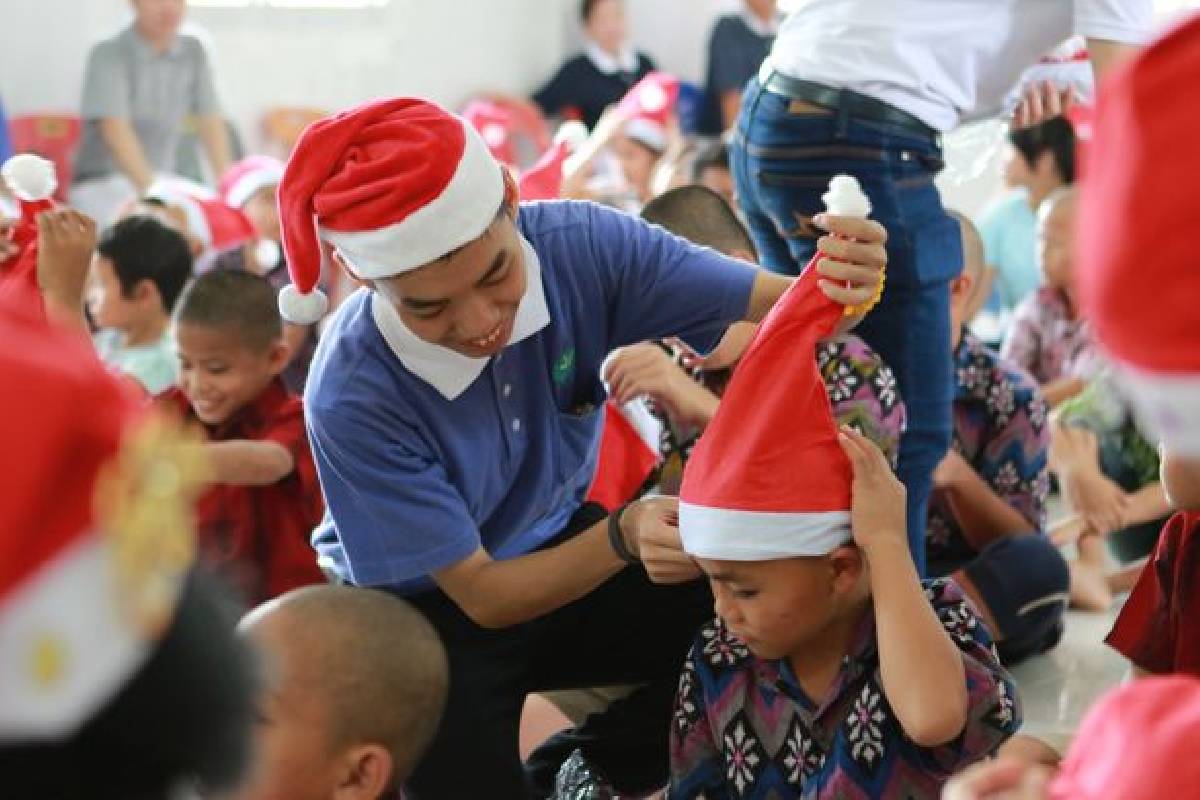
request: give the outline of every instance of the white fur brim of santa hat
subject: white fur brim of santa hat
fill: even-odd
[[[1151,372],[1139,369],[1127,363],[1116,362],[1115,373],[1118,381],[1132,402],[1142,430],[1160,440],[1171,454],[1200,459],[1200,374],[1172,374]]]
[[[222,195],[225,203],[234,208],[242,208],[256,193],[265,188],[278,185],[283,178],[284,164],[276,159],[264,156],[255,156],[247,158],[231,167],[226,179],[222,181]]]
[[[759,561],[825,555],[851,540],[851,519],[848,511],[811,512],[805,513],[749,511],[701,506],[681,501],[679,505],[679,526],[684,551],[695,557],[734,561]]]
[[[365,104],[312,124],[301,136],[287,166],[279,190],[284,246],[293,283],[280,293],[280,309],[287,320],[302,324],[316,322],[327,306],[317,286],[322,272],[322,241],[332,245],[359,279],[374,280],[396,276],[428,264],[481,236],[497,217],[506,193],[503,168],[490,153],[480,134],[466,121],[431,102],[413,98],[398,98]]]

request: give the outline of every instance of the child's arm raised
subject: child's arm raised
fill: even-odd
[[[852,517],[854,539],[865,554],[873,593],[881,676],[884,692],[906,735],[921,747],[936,747],[957,738],[968,720],[968,695],[962,654],[950,638],[924,592],[908,548],[905,526],[905,491],[879,449],[855,431],[843,427],[839,438],[854,471]]]
[[[295,468],[295,459],[285,446],[275,441],[243,440],[229,440],[209,443],[204,446],[214,473],[213,483],[252,486],[264,486],[276,483],[291,474]]]

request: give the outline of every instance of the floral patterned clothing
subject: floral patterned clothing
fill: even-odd
[[[1016,308],[1013,320],[1000,352],[1001,356],[1030,373],[1039,384],[1044,385],[1066,377],[1089,379],[1094,376],[1100,365],[1088,325],[1076,315],[1063,291],[1054,287],[1044,286],[1035,293],[1026,297]]]
[[[883,691],[873,614],[865,614],[852,647],[826,697],[814,702],[801,688],[787,660],[759,660],[716,619],[701,630],[684,665],[672,723],[670,800],[742,798],[875,798],[879,800],[937,799],[945,781],[959,769],[994,752],[1021,724],[1021,712],[1013,680],[999,662],[989,635],[952,581],[941,579],[922,582],[927,596],[963,657],[969,698],[968,721],[962,734],[945,746],[922,748],[905,736]]]
[[[955,393],[953,405],[954,425],[952,445],[996,493],[1027,520],[1031,530],[1044,531],[1049,480],[1048,454],[1051,440],[1047,406],[1034,379],[1016,365],[1004,359],[964,328],[955,355]],[[935,490],[930,505],[926,547],[930,575],[948,574],[979,554],[966,540],[946,500]]]

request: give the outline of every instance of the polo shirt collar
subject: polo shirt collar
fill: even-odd
[[[623,45],[617,57],[615,57],[603,49],[591,39],[585,40],[584,53],[598,71],[606,75],[614,75],[620,73],[635,73],[638,68],[638,61],[637,56],[633,49],[627,45]]]
[[[127,29],[127,33],[133,43],[135,50],[139,57],[149,60],[165,57],[174,58],[182,52],[182,38],[179,33],[175,35],[170,46],[164,53],[160,53],[138,32],[135,22]]]
[[[424,341],[409,330],[392,304],[377,293],[372,293],[371,302],[372,315],[381,334],[396,357],[407,369],[433,387],[448,400],[455,400],[477,379],[489,362],[490,357],[478,358],[466,356],[444,347]],[[526,289],[519,305],[508,347],[532,336],[550,324],[550,317],[542,280],[540,261],[532,245],[522,235],[521,240],[526,273]]]
[[[764,22],[759,16],[754,13],[743,3],[740,8],[739,14],[747,26],[753,33],[762,38],[773,38],[778,34],[780,26],[780,15],[774,15],[770,21]]]

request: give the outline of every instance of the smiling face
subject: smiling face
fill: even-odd
[[[396,308],[405,326],[420,339],[469,357],[482,358],[494,355],[506,346],[511,338],[518,309],[526,288],[524,254],[511,209],[499,215],[481,236],[448,256],[400,276],[374,281],[372,286]]]
[[[179,384],[186,395],[198,419],[209,426],[222,424],[255,400],[287,364],[287,349],[281,340],[261,350],[245,344],[236,331],[195,323],[180,321],[175,324],[175,337],[180,364]]]
[[[801,651],[839,620],[860,596],[859,585],[863,566],[860,553],[854,547],[840,547],[828,556],[745,562],[695,559],[708,578],[714,597],[715,611],[730,632],[746,644],[757,657],[765,659],[784,658]]]

